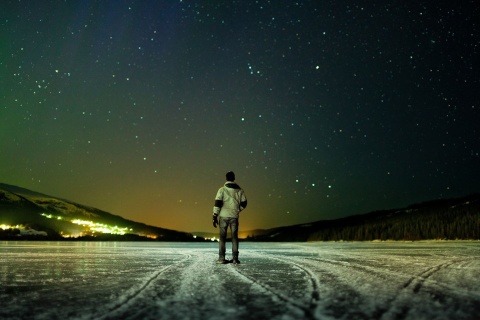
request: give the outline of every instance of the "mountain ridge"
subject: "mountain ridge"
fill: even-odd
[[[75,202],[12,185],[0,183],[0,211],[2,215],[0,221],[4,229],[13,229],[6,226],[21,226],[25,229],[46,231],[50,238],[59,239],[67,237],[94,237],[109,234],[116,239],[113,235],[135,235],[142,238],[169,241],[194,241],[195,237],[189,233],[152,226],[142,223],[133,221],[90,206],[83,205]],[[18,230],[17,235],[22,233],[19,227]]]
[[[400,209],[380,210],[333,220],[323,220],[289,226],[285,226],[264,230],[263,234],[248,236],[246,240],[255,241],[361,241],[384,240],[434,240],[438,239],[447,240],[480,240],[480,193],[475,193],[464,197],[432,200],[414,204]]]
[[[393,240],[480,239],[480,193],[475,193],[464,197],[432,200],[410,205],[402,209],[379,210],[332,220],[321,220],[308,223],[264,229],[259,229],[239,232],[240,237],[248,241],[350,241]],[[218,233],[202,232],[189,233],[152,226],[126,219],[99,209],[16,186],[0,183],[0,239],[7,233],[7,238],[11,238],[13,226],[21,225],[28,230],[19,230],[13,233],[13,238],[19,235],[35,235],[47,233],[49,238],[58,239],[73,237],[84,239],[118,240],[122,239],[145,240],[152,239],[168,241],[202,241],[206,238],[218,238]]]

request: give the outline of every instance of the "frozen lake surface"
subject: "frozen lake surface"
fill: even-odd
[[[84,242],[0,242],[0,319],[251,319],[480,319],[480,242],[421,242],[285,243],[240,243],[240,265],[216,265],[218,243]]]

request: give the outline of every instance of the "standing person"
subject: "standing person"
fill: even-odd
[[[228,263],[225,259],[226,248],[225,245],[228,228],[230,226],[232,238],[232,252],[233,258],[232,262],[235,264],[239,264],[238,255],[238,225],[239,213],[247,207],[247,200],[244,191],[235,181],[235,176],[234,172],[230,171],[226,173],[226,183],[218,191],[215,198],[215,204],[213,210],[213,225],[215,228],[219,225],[220,240],[219,245],[219,258],[217,263],[222,264]]]

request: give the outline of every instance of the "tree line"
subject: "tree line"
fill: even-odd
[[[247,240],[254,241],[361,241],[384,240],[404,240],[408,241],[441,239],[448,240],[480,240],[480,194],[475,194],[467,197],[455,199],[437,200],[413,205],[401,210],[385,210],[334,220],[325,220],[308,224],[291,226],[271,229],[263,235],[247,237]]]

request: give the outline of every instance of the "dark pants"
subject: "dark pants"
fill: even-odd
[[[232,252],[233,256],[238,256],[238,218],[226,218],[220,217],[219,222],[220,237],[219,248],[219,256],[225,256],[226,250],[225,244],[227,236],[228,227],[230,226],[232,238]]]

